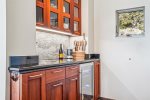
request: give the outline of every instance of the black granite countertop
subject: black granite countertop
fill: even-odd
[[[11,66],[8,68],[11,73],[13,71],[21,73],[26,73],[35,71],[40,70],[44,70],[48,68],[54,68],[63,67],[76,64],[88,63],[89,62],[99,61],[99,59],[90,59],[79,61],[68,60],[64,59],[66,60],[41,60],[40,59],[39,64],[31,66]]]

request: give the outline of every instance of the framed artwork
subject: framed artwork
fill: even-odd
[[[116,37],[127,37],[140,36],[144,36],[145,32],[145,7],[143,6],[144,7],[129,8],[130,9],[117,10],[116,13]]]

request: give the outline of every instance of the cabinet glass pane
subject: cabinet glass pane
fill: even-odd
[[[44,1],[42,0],[36,0],[42,2]]]
[[[51,12],[50,15],[50,22],[51,26],[56,27],[58,26],[58,14],[53,12]]]
[[[74,7],[74,17],[78,17],[78,8],[76,7]]]
[[[70,19],[65,17],[64,18],[64,29],[69,29],[70,27]]]
[[[74,31],[77,32],[79,31],[78,26],[79,28],[79,23],[76,21],[74,21]]]
[[[79,0],[74,0],[74,2],[78,4]]]
[[[64,1],[64,3],[63,12],[68,13],[70,13],[70,4],[68,2]]]
[[[43,13],[43,8],[36,6],[36,22],[42,22],[40,23],[44,22]]]
[[[58,1],[56,0],[50,0],[50,3],[51,7],[56,8],[58,8]]]

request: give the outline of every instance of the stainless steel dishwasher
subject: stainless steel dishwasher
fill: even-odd
[[[94,63],[92,62],[90,63],[88,63],[80,64],[80,88],[81,100],[93,100],[94,98]]]

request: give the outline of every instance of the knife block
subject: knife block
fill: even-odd
[[[85,59],[85,52],[83,51],[75,51],[77,52],[73,52],[73,60],[80,61]]]

